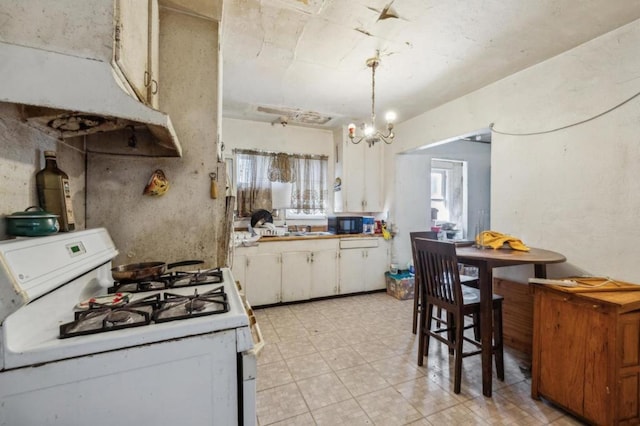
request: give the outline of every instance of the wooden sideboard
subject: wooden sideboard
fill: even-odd
[[[541,285],[532,285],[534,296],[534,318],[532,368],[532,397],[536,399],[542,397],[560,406],[591,423],[599,425],[636,425],[640,423],[640,291],[579,292],[575,289]]]

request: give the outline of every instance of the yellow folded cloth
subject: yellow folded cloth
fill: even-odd
[[[531,249],[524,244],[521,240],[515,237],[494,231],[484,231],[476,236],[476,243],[479,245],[493,247],[491,248],[495,249],[501,248],[506,242],[512,249],[523,251],[528,251]]]

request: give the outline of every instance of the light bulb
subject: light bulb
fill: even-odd
[[[356,126],[354,123],[350,123],[348,126],[348,133],[349,137],[353,138],[355,135]]]
[[[367,125],[364,130],[364,134],[367,136],[371,136],[374,132],[374,128],[371,126],[369,126]]]
[[[390,111],[386,113],[385,118],[388,124],[395,121],[397,117],[395,112],[391,111]]]

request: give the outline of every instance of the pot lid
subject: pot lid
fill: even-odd
[[[15,212],[5,217],[9,218],[56,218],[59,216],[46,211],[38,206],[32,206],[20,212]],[[38,209],[36,210],[30,210],[32,209]]]

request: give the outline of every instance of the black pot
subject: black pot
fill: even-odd
[[[37,206],[32,206],[21,212],[16,212],[6,217],[7,225],[7,234],[15,236],[44,236],[57,233],[59,230],[58,216],[48,212]]]

